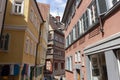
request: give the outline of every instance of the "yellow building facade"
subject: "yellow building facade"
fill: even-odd
[[[46,48],[47,44],[43,42],[48,38],[45,38],[45,40],[41,38],[41,35],[43,35],[44,37],[44,31],[42,34],[41,33],[44,29],[45,23],[40,11],[37,4],[36,0],[8,0],[6,12],[5,19],[4,29],[1,42],[0,49],[0,80],[2,79],[9,80],[7,79],[22,80],[34,80],[42,77],[40,77],[43,72],[43,71],[42,67],[40,67],[42,59],[44,61],[45,56],[41,56],[42,53],[46,54]],[[44,44],[45,47],[44,50],[40,47]],[[39,44],[42,42],[43,44]],[[37,53],[37,58],[36,56]]]

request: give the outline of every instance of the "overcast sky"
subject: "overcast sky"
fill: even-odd
[[[61,16],[61,19],[64,12],[64,9],[66,5],[66,1],[68,0],[37,0],[38,2],[50,4],[50,9],[51,7],[50,12],[53,16],[57,16],[57,15]]]

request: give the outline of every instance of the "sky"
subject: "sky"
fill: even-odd
[[[43,3],[50,4],[50,12],[54,17],[59,15],[61,18],[62,20],[62,18],[66,4],[67,0],[37,0],[37,2]]]

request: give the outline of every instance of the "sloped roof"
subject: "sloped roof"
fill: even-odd
[[[57,19],[51,15],[49,17],[49,23],[54,31],[56,31],[63,34],[64,33],[60,30],[58,29],[61,28],[61,26],[62,26],[60,22],[57,22]]]
[[[46,21],[48,16],[50,12],[50,5],[49,4],[39,3],[38,1],[38,6],[42,15],[42,16],[44,20],[45,21]]]

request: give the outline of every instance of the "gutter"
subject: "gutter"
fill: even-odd
[[[6,0],[4,13],[3,18],[2,27],[0,35],[0,42],[1,44],[1,40],[4,28],[5,18],[7,7],[8,0]]]
[[[38,49],[40,43],[41,31],[41,27],[45,22],[44,20],[44,22],[40,24],[39,32],[38,41],[37,45],[36,46],[36,51],[35,64],[35,68],[37,65],[37,61]]]
[[[35,62],[35,66],[34,66],[35,72],[37,72],[37,69],[35,69],[36,68],[38,67],[36,66],[40,64],[37,64],[38,54],[38,50],[40,42],[41,33],[41,29],[42,25],[46,22],[44,20],[43,23],[40,24],[39,32],[38,41],[37,45],[36,46],[36,51]],[[41,67],[44,66],[43,64]],[[35,76],[36,78],[36,75]]]

